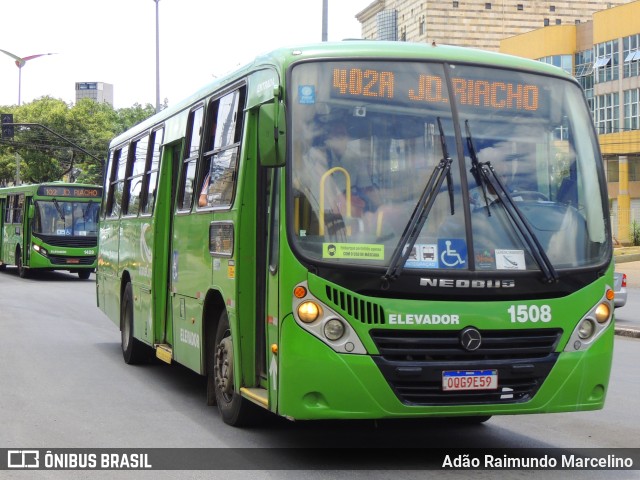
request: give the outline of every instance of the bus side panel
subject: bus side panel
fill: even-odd
[[[120,278],[126,271],[132,283],[134,298],[134,336],[149,345],[153,344],[153,334],[150,322],[151,288],[151,259],[150,252],[153,247],[153,240],[152,235],[147,236],[147,231],[152,225],[144,218],[123,217],[120,222],[122,235],[120,236],[119,249],[119,265],[118,269]],[[151,241],[151,246],[146,242]]]
[[[204,347],[204,341],[202,333],[202,323],[203,301],[211,283],[212,258],[209,252],[209,227],[212,213],[179,214],[175,216],[173,225],[172,262],[171,282],[174,344],[173,349],[175,360],[197,372],[201,372]]]
[[[98,263],[98,268],[96,274],[98,292],[100,303],[100,308],[116,325],[120,327],[120,303],[121,287],[118,272],[119,240],[120,222],[116,219],[107,219],[102,220],[100,227],[100,253]]]
[[[22,230],[21,225],[12,223],[12,224],[5,225],[4,231],[6,235],[5,240],[6,255],[7,263],[13,265],[17,265],[17,261],[16,252],[19,247],[22,253],[22,244],[21,246],[22,234],[21,236]]]

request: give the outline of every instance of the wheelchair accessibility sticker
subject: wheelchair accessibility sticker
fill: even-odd
[[[449,268],[460,269],[467,268],[467,249],[465,240],[461,239],[439,239],[437,249],[440,268]]]

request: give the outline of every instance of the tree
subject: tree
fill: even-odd
[[[16,152],[21,155],[20,176],[23,182],[34,183],[59,180],[72,173],[77,181],[81,182],[102,184],[103,168],[110,140],[155,113],[155,108],[149,104],[144,107],[136,103],[132,107],[115,110],[110,104],[96,102],[90,99],[82,99],[74,105],[68,104],[61,100],[45,96],[30,103],[17,107],[0,107],[1,112],[14,114],[14,123],[27,124],[37,124],[47,128],[29,127],[17,127],[14,139],[10,141],[5,139],[0,140],[0,183],[14,182],[16,167]],[[92,155],[84,154],[80,149],[74,148],[73,143]],[[53,131],[57,135],[52,135],[47,129]],[[102,159],[98,162],[94,157]],[[62,136],[66,141],[57,137]]]

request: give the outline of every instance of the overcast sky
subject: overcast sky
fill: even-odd
[[[0,48],[21,57],[45,53],[56,54],[30,60],[22,69],[21,100],[26,103],[46,95],[71,103],[75,102],[75,82],[106,82],[114,85],[114,108],[130,107],[135,103],[155,105],[155,0],[0,0]],[[213,79],[247,62],[257,55],[283,45],[321,41],[322,0],[159,0],[160,33],[160,100],[174,104]],[[360,23],[354,17],[374,0],[329,0],[329,18],[328,37],[329,41],[361,37]],[[18,103],[19,71],[11,58],[0,52],[0,105],[14,105]]]

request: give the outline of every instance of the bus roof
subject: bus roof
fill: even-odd
[[[0,188],[0,195],[19,193],[24,192],[30,195],[35,195],[39,188],[43,187],[64,188],[66,187],[78,189],[89,188],[97,188],[102,190],[102,185],[83,183],[72,183],[61,181],[52,181],[50,182],[44,182],[36,184],[24,184],[5,187]]]
[[[341,42],[325,42],[309,44],[292,45],[280,48],[258,56],[250,63],[208,84],[176,104],[154,115],[112,140],[111,146],[117,145],[137,134],[145,131],[196,103],[226,85],[234,82],[254,71],[273,66],[279,71],[284,71],[293,63],[303,60],[318,59],[345,58],[355,59],[360,58],[422,60],[474,64],[492,67],[522,70],[576,81],[560,68],[541,62],[516,56],[466,47],[405,42],[358,40],[346,40]]]

